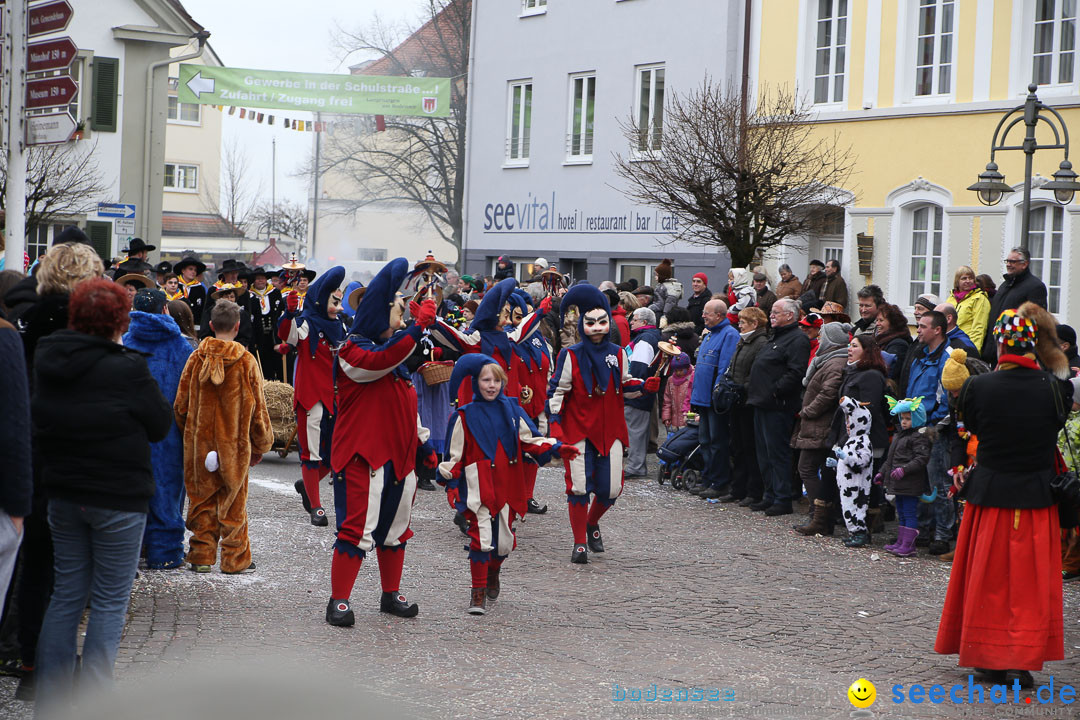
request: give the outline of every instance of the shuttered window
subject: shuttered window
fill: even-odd
[[[90,239],[92,246],[101,258],[106,268],[110,266],[111,262],[111,248],[112,226],[112,222],[101,222],[89,221],[86,225],[86,232]]]
[[[117,132],[119,60],[115,58],[95,57],[92,62],[93,70],[91,119],[91,129],[96,131]]]

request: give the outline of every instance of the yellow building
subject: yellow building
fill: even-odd
[[[999,152],[996,159],[1007,182],[1017,189],[994,207],[984,207],[968,188],[987,165],[994,128],[1007,110],[1024,102],[1029,82],[1037,82],[1039,99],[1060,111],[1067,126],[1080,136],[1080,68],[1076,68],[1076,0],[755,0],[751,19],[750,68],[755,89],[792,85],[817,110],[820,133],[839,136],[858,158],[845,214],[823,224],[825,235],[805,238],[779,251],[772,262],[788,262],[801,278],[810,259],[839,258],[851,292],[870,282],[882,287],[887,298],[910,313],[915,298],[926,291],[947,298],[957,266],[968,265],[1000,282],[1007,250],[1020,244],[1024,154],[1017,151]],[[1058,205],[1050,192],[1039,188],[1057,169],[1063,152],[1046,149],[1035,154],[1030,234],[1031,268],[1048,286],[1050,310],[1065,322],[1080,312],[1080,275],[1068,272],[1080,204]],[[861,276],[856,249],[859,233],[874,237],[871,274]],[[1025,129],[1022,123],[1009,134],[1010,145],[1019,145]],[[1048,128],[1040,126],[1039,141],[1054,139]]]

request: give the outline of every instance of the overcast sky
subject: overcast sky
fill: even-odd
[[[211,32],[210,43],[224,65],[230,67],[322,73],[348,73],[347,67],[365,58],[356,55],[344,61],[333,48],[332,33],[338,25],[351,29],[369,26],[378,14],[385,22],[414,25],[421,16],[422,2],[414,0],[181,0],[192,17]],[[261,183],[263,196],[269,200],[271,192],[271,139],[277,138],[277,197],[306,203],[307,181],[292,176],[311,154],[313,135],[283,129],[281,125],[259,125],[225,115],[223,143],[237,142],[247,151],[252,169],[252,183],[257,186]],[[306,120],[312,117],[311,113],[283,111],[279,114]]]

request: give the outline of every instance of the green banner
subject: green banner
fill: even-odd
[[[421,78],[299,73],[181,64],[179,69],[178,100],[186,103],[334,113],[432,117],[448,117],[450,113],[450,80],[446,78]]]

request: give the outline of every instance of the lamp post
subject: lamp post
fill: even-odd
[[[966,189],[977,192],[980,202],[989,206],[996,205],[1004,195],[1015,191],[1005,181],[995,161],[997,151],[1020,150],[1025,153],[1024,193],[1022,210],[1021,247],[1028,249],[1031,196],[1032,170],[1034,155],[1037,150],[1060,149],[1064,151],[1064,157],[1052,179],[1041,187],[1053,191],[1055,200],[1062,205],[1070,203],[1080,188],[1080,184],[1069,160],[1069,141],[1067,128],[1061,115],[1053,108],[1041,102],[1036,95],[1037,85],[1030,83],[1025,103],[1010,110],[999,122],[993,135],[990,159],[984,172],[978,176],[978,181]],[[1036,138],[1036,129],[1040,121],[1049,126],[1054,136],[1054,144],[1040,144]],[[1010,131],[1021,123],[1025,124],[1026,132],[1021,145],[1007,145],[1006,140]]]

